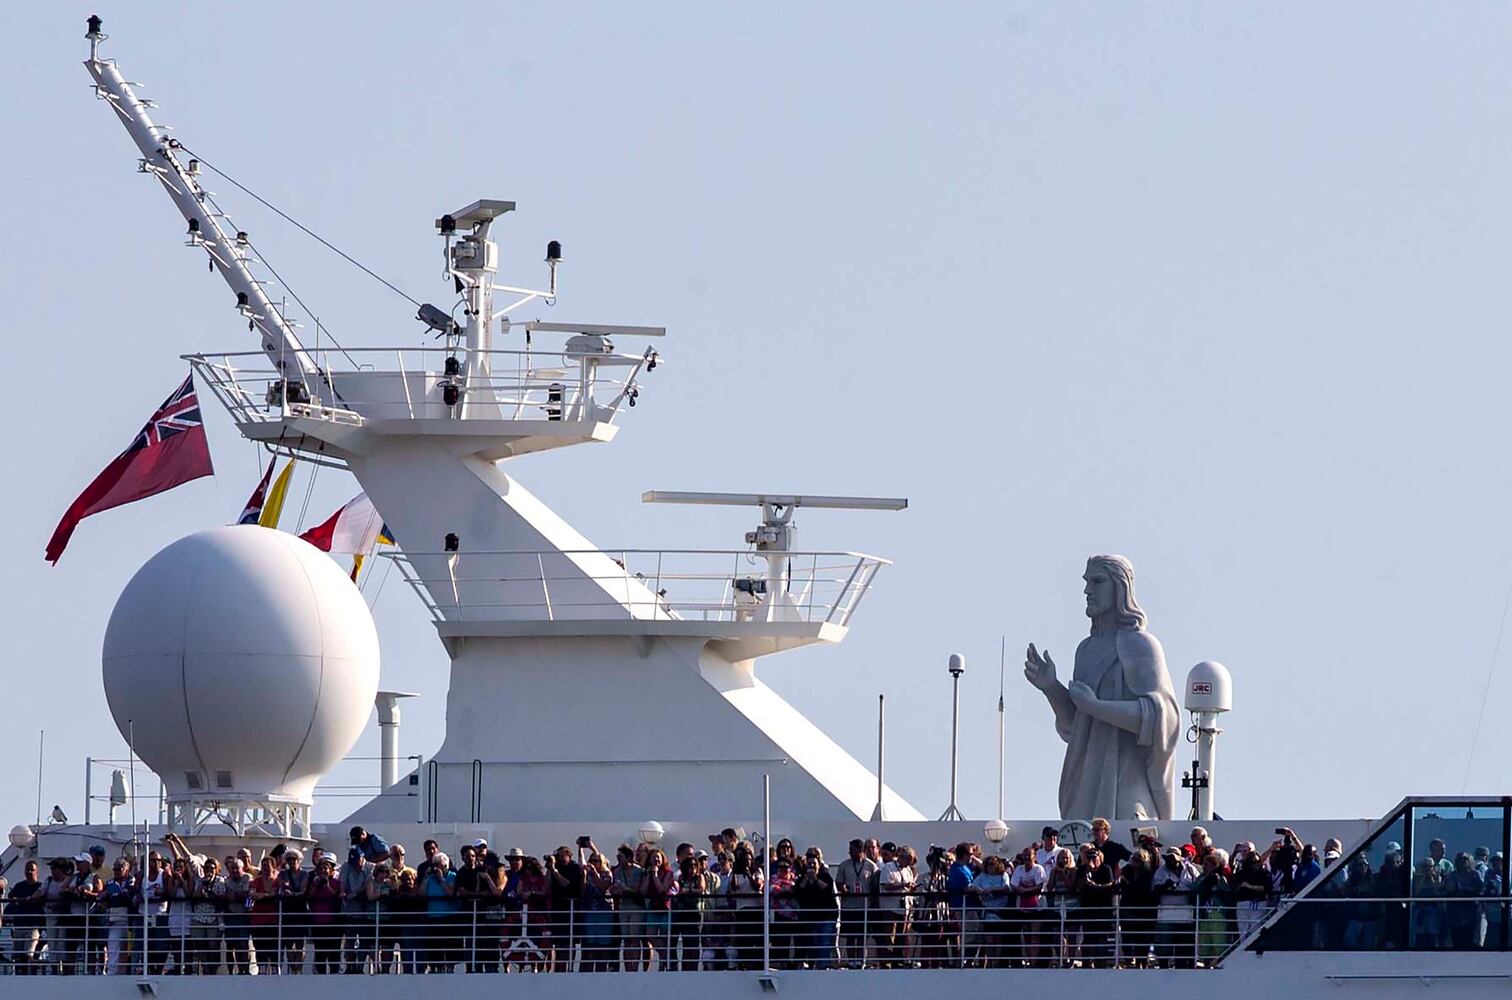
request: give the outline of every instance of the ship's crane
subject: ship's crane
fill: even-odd
[[[237,311],[260,336],[262,350],[284,378],[285,391],[292,396],[306,390],[322,396],[330,393],[295,333],[294,326],[270,298],[248,266],[251,259],[247,233],[231,228],[201,183],[199,161],[187,155],[180,142],[168,136],[171,127],[154,123],[149,113],[151,102],[139,97],[113,61],[99,58],[99,45],[105,38],[100,17],[90,16],[86,36],[90,43],[90,58],[84,63],[95,81],[96,94],[112,107],[141,153],[138,170],[156,177],[187,222],[187,244],[207,253],[212,269],[218,272],[234,293]]]

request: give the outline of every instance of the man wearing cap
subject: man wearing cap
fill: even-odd
[[[1157,955],[1168,968],[1192,968],[1195,960],[1193,923],[1195,917],[1191,890],[1199,874],[1180,848],[1171,846],[1163,849],[1158,867],[1152,879],[1152,889],[1159,898],[1157,917]]]
[[[129,860],[121,856],[114,863],[110,879],[104,882],[101,899],[105,914],[107,928],[106,955],[106,973],[112,975],[120,974],[127,947],[128,933],[130,929],[130,908],[136,890]]]
[[[105,942],[105,936],[96,921],[91,920],[95,903],[104,888],[104,882],[92,872],[93,859],[89,853],[80,853],[74,856],[75,871],[66,885],[65,894],[69,902],[68,911],[65,971],[72,972],[71,963],[76,960],[82,962],[84,973],[92,972]]]
[[[389,859],[389,846],[379,835],[367,832],[362,826],[353,826],[348,833],[351,845],[361,849],[366,860],[373,862]]]
[[[1292,889],[1293,893],[1299,892],[1308,884],[1321,875],[1322,867],[1318,859],[1315,844],[1304,844],[1301,851],[1300,858],[1292,876]]]
[[[1059,830],[1053,826],[1047,825],[1042,828],[1040,845],[1035,849],[1035,861],[1048,872],[1055,864],[1056,854],[1060,846],[1058,842]]]
[[[346,974],[362,973],[368,956],[372,951],[374,932],[372,921],[372,903],[369,897],[369,887],[372,882],[372,873],[363,849],[354,844],[349,850],[346,864],[342,867],[339,881],[343,919],[345,924]]]

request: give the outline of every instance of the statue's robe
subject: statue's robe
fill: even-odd
[[[1089,685],[1100,700],[1114,703],[1133,701],[1139,706],[1139,731],[1133,732],[1096,719],[1083,710],[1056,713],[1057,734],[1068,744],[1058,793],[1062,819],[1172,819],[1174,814],[1173,781],[1181,717],[1159,640],[1142,630],[1118,629],[1089,636],[1077,648],[1072,679]]]

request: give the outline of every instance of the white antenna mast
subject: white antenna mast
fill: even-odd
[[[185,163],[179,158],[180,142],[166,136],[171,127],[155,124],[147,112],[151,102],[138,97],[113,60],[98,59],[99,43],[108,37],[101,32],[102,22],[98,16],[89,17],[86,37],[91,45],[90,58],[84,63],[96,82],[97,95],[110,104],[142,154],[138,169],[157,178],[188,223],[188,245],[206,251],[212,265],[235,293],[238,312],[249,321],[249,327],[260,331],[262,350],[287,380],[305,382],[305,388],[319,392],[323,387],[306,381],[316,373],[316,366],[309,362],[290,322],[281,313],[248,268],[248,243],[244,231],[227,231],[221,215],[206,204],[208,193],[199,183],[199,162],[191,158]]]

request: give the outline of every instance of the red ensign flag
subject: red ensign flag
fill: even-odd
[[[47,546],[46,559],[53,563],[57,562],[78,523],[87,516],[168,490],[184,483],[213,473],[206,435],[191,374],[152,416],[129,447],[108,465],[71,505],[56,528]]]

